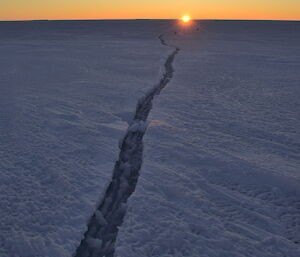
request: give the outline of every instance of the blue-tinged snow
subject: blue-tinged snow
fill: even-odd
[[[75,252],[86,229],[87,222],[110,181],[114,164],[118,157],[119,150],[118,145],[126,130],[134,112],[138,99],[146,93],[159,79],[164,58],[168,51],[160,43],[157,37],[165,25],[160,23],[154,27],[146,22],[27,22],[23,23],[0,23],[0,30],[0,211],[0,257],[31,257],[35,256],[52,257],[70,257]]]
[[[200,29],[191,31],[181,30],[175,35],[172,30],[164,39],[170,43],[179,46],[181,50],[175,61],[175,71],[173,79],[154,102],[144,142],[144,162],[136,189],[129,201],[125,220],[120,229],[116,245],[116,256],[121,257],[242,257],[296,257],[300,256],[300,124],[299,116],[300,78],[300,24],[291,22],[211,22],[199,22]]]
[[[221,257],[296,257],[300,256],[300,138],[299,133],[300,23],[284,22],[206,22],[194,23],[191,30],[172,26],[173,22],[159,21],[119,22],[46,22],[0,23],[0,252],[0,257],[69,257],[73,255],[86,231],[86,225],[93,212],[98,223],[105,227],[107,222],[100,211],[95,210],[111,180],[112,173],[125,132],[143,132],[148,124],[145,136],[143,165],[136,190],[132,195],[127,206],[122,202],[122,212],[127,209],[124,223],[120,228],[115,248],[117,257]],[[158,84],[164,70],[163,64],[174,48],[161,45],[158,37],[161,33],[166,44],[182,48],[173,63],[175,70],[171,82],[155,98],[148,122],[133,123],[128,130],[128,123],[132,120],[137,102]],[[99,248],[102,243],[100,239],[89,237],[86,242],[93,248]],[[125,177],[129,168],[121,167]]]

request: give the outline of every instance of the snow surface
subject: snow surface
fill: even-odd
[[[128,129],[133,132],[145,129],[145,124],[150,124],[145,135],[143,165],[136,190],[129,200],[124,224],[120,228],[116,244],[116,257],[183,257],[239,257],[244,256],[267,257],[300,257],[300,185],[299,162],[300,156],[299,117],[300,23],[287,22],[201,22],[185,28],[174,27],[172,22],[160,21],[96,22],[38,22],[0,23],[0,205],[0,257],[71,257],[85,234],[87,223],[93,212],[99,224],[105,225],[107,221],[100,212],[95,210],[111,180],[112,172],[119,153],[119,145],[133,116],[137,102],[161,79],[165,60],[174,49],[161,45],[158,36],[164,34],[165,44],[179,46],[181,50],[175,61],[175,71],[173,79],[155,100],[149,121]],[[93,248],[99,248],[103,241],[91,237],[86,241]]]
[[[168,43],[179,46],[181,50],[175,61],[175,73],[172,80],[155,101],[150,116],[150,124],[145,136],[144,160],[136,190],[129,200],[125,220],[119,231],[116,246],[116,256],[121,257],[230,257],[300,257],[300,122],[299,118],[300,76],[300,23],[286,22],[215,22],[211,21],[194,24],[193,29],[178,29],[177,34],[171,33],[165,39]]]
[[[147,22],[126,22],[34,22],[0,23],[0,143],[0,211],[0,257],[7,257],[59,257],[72,256],[79,244],[86,229],[86,225],[111,178],[113,168],[119,152],[118,143],[123,136],[134,113],[137,102],[159,79],[168,49],[162,46],[157,38],[159,34],[165,27],[165,23],[157,22],[155,27]],[[99,243],[90,239],[92,245]]]

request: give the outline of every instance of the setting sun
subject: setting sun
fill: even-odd
[[[181,20],[186,23],[187,22],[191,21],[190,20],[190,17],[187,15],[186,15],[182,17]]]

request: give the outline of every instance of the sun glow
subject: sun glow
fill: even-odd
[[[190,17],[187,15],[186,15],[182,17],[181,20],[186,23],[190,21]]]

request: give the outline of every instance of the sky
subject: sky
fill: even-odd
[[[189,15],[194,19],[243,19],[266,20],[300,20],[300,0],[0,0],[0,20],[18,20],[57,19],[61,20],[68,19],[134,19],[138,18],[169,19],[176,19],[185,14]]]

